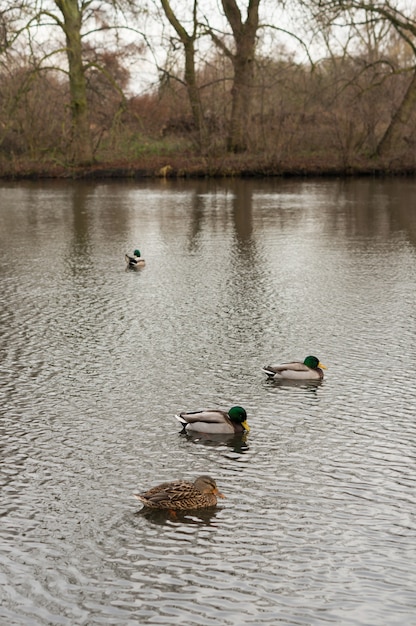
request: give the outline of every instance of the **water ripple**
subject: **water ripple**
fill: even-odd
[[[0,191],[0,280],[0,383],[1,587],[0,621],[11,626],[178,624],[202,625],[317,624],[409,624],[414,621],[415,555],[415,391],[411,374],[414,370],[416,261],[413,217],[407,208],[414,189],[411,181],[377,182],[203,181],[140,185],[132,183],[4,185]],[[168,479],[194,477],[202,473],[212,473],[226,497],[214,510],[179,515],[143,514],[132,493]],[[251,430],[246,437],[226,438],[181,435],[173,415],[180,409],[245,406]],[[309,352],[317,354],[328,367],[323,383],[281,384],[268,381],[260,368],[271,360],[303,359]],[[148,262],[142,273],[125,272],[123,252],[140,244]],[[31,249],[32,271],[19,264],[19,249]],[[396,200],[404,192],[405,212]]]

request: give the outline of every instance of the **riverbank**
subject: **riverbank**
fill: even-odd
[[[58,165],[54,163],[25,161],[2,164],[0,168],[0,179],[93,179],[126,178],[136,179],[147,178],[184,178],[265,177],[332,177],[369,176],[414,176],[416,172],[415,165],[395,160],[390,162],[373,159],[359,160],[342,163],[327,158],[293,159],[280,160],[247,155],[228,155],[217,157],[209,157],[189,155],[158,155],[135,160],[98,162],[83,166]]]

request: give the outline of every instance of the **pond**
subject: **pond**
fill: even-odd
[[[0,473],[1,497],[0,554],[0,622],[12,626],[79,626],[157,624],[213,625],[408,624],[416,622],[416,410],[416,180],[382,180],[269,180],[0,182]],[[211,474],[225,498],[213,509],[185,515],[144,515],[134,493],[173,479],[194,480],[199,474]],[[251,429],[246,437],[221,438],[183,435],[173,415],[180,411],[237,406],[246,408]],[[306,357],[315,354],[327,367],[323,381],[286,384],[267,380],[262,366]],[[139,247],[147,264],[141,271],[127,270],[124,255]]]

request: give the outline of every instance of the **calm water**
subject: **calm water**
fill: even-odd
[[[0,183],[0,470],[1,492],[0,549],[0,623],[9,626],[79,626],[157,624],[202,625],[416,624],[416,385],[416,181],[289,181],[38,183]],[[179,519],[143,516],[132,492],[175,478],[194,479],[199,473],[211,473],[226,497],[216,510]],[[172,415],[180,409],[246,406],[252,430],[246,439],[212,441],[182,437]],[[260,367],[268,363],[303,358],[311,352],[329,367],[323,384],[281,385],[266,381]],[[147,267],[138,273],[125,270],[124,253],[140,246]]]

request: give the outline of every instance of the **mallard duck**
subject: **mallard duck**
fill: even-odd
[[[323,369],[327,369],[326,366],[321,363],[317,357],[313,356],[307,356],[303,362],[295,362],[283,363],[279,365],[272,365],[266,366],[262,369],[270,379],[278,380],[282,379],[297,380],[322,380],[324,375]]]
[[[145,259],[141,257],[141,254],[139,249],[135,249],[133,253],[133,256],[126,254],[125,255],[126,262],[129,268],[137,269],[145,266]]]
[[[183,426],[183,430],[187,432],[198,432],[212,434],[233,434],[247,432],[250,430],[247,421],[247,415],[245,409],[239,406],[234,406],[227,412],[217,409],[202,410],[191,412],[182,412],[175,416]]]
[[[204,475],[197,478],[193,483],[181,480],[166,482],[154,487],[143,493],[133,495],[143,503],[146,507],[151,509],[188,510],[212,507],[217,504],[217,496],[222,498],[226,497],[219,492],[215,480],[209,476]]]

